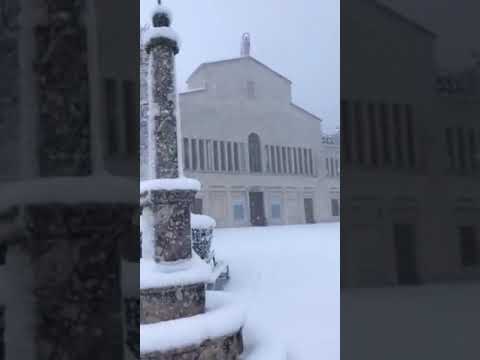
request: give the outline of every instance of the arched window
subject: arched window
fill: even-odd
[[[262,157],[260,137],[259,138],[258,134],[253,133],[248,136],[249,152],[249,156],[250,172],[262,172]]]

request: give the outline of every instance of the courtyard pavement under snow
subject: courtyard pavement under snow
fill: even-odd
[[[340,227],[338,223],[325,224],[239,228],[233,229],[219,229],[215,231],[214,247],[217,258],[230,264],[231,279],[225,290],[231,292],[247,307],[247,321],[244,331],[247,352],[244,357],[249,360],[311,360],[324,359],[335,360],[339,359],[339,323],[340,319],[339,310],[340,303],[339,292],[339,251]],[[289,357],[281,357],[282,352]]]

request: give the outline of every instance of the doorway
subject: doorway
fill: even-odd
[[[266,221],[264,207],[264,196],[263,192],[250,192],[249,195],[250,204],[250,208],[251,226],[266,226]]]
[[[305,198],[304,201],[305,215],[306,223],[309,224],[313,224],[315,223],[314,214],[314,210],[313,199],[311,198]]]
[[[394,240],[396,257],[397,273],[397,280],[399,285],[414,285],[419,283],[419,279],[417,266],[416,251],[415,226],[411,224],[394,224]]]

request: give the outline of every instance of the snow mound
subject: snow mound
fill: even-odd
[[[231,301],[231,296],[223,292],[206,292],[206,313],[191,317],[140,326],[140,353],[165,352],[180,348],[185,348],[191,346],[197,346],[209,339],[213,339],[235,334],[242,328],[245,321],[245,312],[243,307]]]
[[[210,268],[207,263],[202,260],[199,256],[194,253],[192,255],[192,259],[168,264],[163,263],[159,264],[152,259],[141,259],[140,264],[140,289],[144,289],[161,288],[175,286],[184,286],[202,283],[209,283],[211,280],[212,273]]]
[[[124,177],[108,176],[103,176],[70,177],[48,178],[40,178],[19,182],[2,184],[0,187],[0,197],[2,200],[0,210],[7,209],[12,206],[50,204],[54,203],[57,204],[72,205],[92,203],[117,203],[138,204],[138,194],[131,190],[136,188],[138,183],[131,179]]]
[[[178,35],[172,28],[168,27],[155,27],[148,29],[148,30],[145,36],[145,43],[148,45],[152,40],[160,38],[165,38],[174,41],[177,45],[179,49],[181,44],[180,38]]]
[[[216,221],[212,218],[208,216],[195,214],[191,213],[191,225],[192,229],[208,229],[215,228],[216,226]]]
[[[173,191],[177,190],[190,191],[200,191],[201,187],[200,182],[196,180],[183,177],[172,179],[158,179],[142,181],[140,184],[140,192],[143,193],[149,191]]]

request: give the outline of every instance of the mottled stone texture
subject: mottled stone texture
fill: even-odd
[[[36,76],[38,113],[38,155],[39,171],[41,176],[83,176],[91,173],[90,142],[90,116],[88,68],[87,32],[84,23],[82,2],[72,1],[45,1],[41,6],[46,12],[45,22],[36,26],[34,30],[36,55],[34,70]]]
[[[194,251],[204,260],[208,263],[212,262],[213,256],[212,244],[213,234],[213,229],[198,229],[192,228],[192,242]]]
[[[195,284],[188,286],[179,286],[164,288],[148,289],[140,290],[141,309],[140,320],[142,324],[148,324],[198,315],[205,311],[205,284]]]
[[[166,45],[148,48],[148,56],[150,57],[149,76],[149,83],[151,94],[149,106],[150,117],[149,130],[150,141],[156,145],[150,151],[153,157],[150,161],[154,171],[154,178],[174,178],[178,177],[178,155],[177,132],[176,109],[176,96],[174,66],[174,48]]]
[[[191,347],[177,350],[165,353],[151,353],[141,354],[141,359],[144,360],[238,360],[240,355],[243,351],[242,333],[240,331],[236,334],[206,341],[199,346]]]
[[[122,359],[126,334],[124,330],[127,325],[123,323],[120,266],[123,256],[122,249],[128,250],[131,246],[124,246],[130,242],[136,242],[138,238],[138,226],[132,222],[136,211],[135,206],[94,204],[70,206],[50,204],[48,205],[26,206],[24,213],[26,228],[26,238],[23,244],[31,255],[34,278],[34,289],[36,308],[36,330],[37,360],[61,359],[65,360],[106,359]],[[129,346],[135,348],[135,337],[133,333],[129,340]]]
[[[141,29],[140,50],[140,180],[146,180],[150,176],[148,164],[149,163],[148,152],[149,151],[148,144],[148,72],[148,57],[144,45],[143,34],[147,31],[143,28]]]
[[[191,240],[191,222],[190,217],[192,204],[195,196],[195,191],[150,191],[150,198],[151,207],[154,215],[155,262],[169,262],[183,260],[191,258],[192,253]]]

